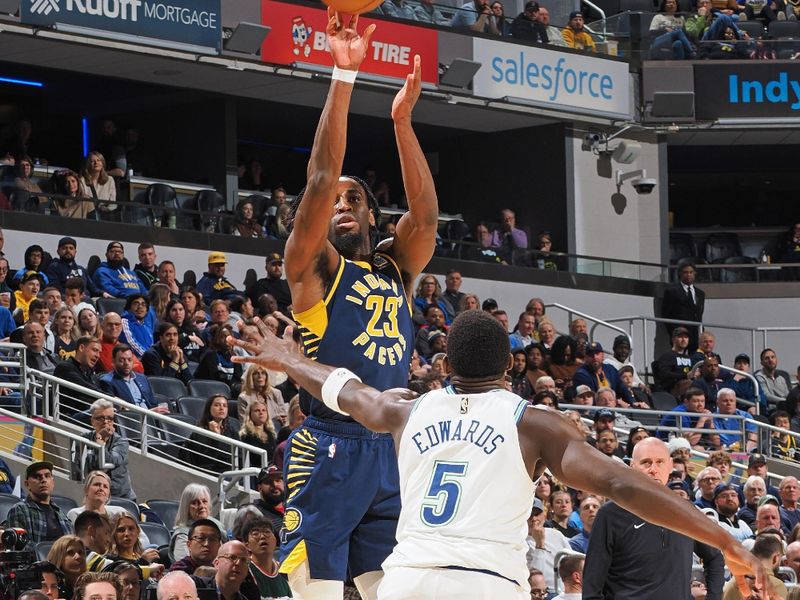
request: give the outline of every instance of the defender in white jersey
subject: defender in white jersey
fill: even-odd
[[[763,566],[728,533],[666,489],[639,472],[613,461],[590,446],[568,421],[556,411],[527,408],[520,399],[504,391],[504,373],[511,365],[508,336],[498,321],[483,311],[471,310],[458,315],[450,329],[445,367],[451,372],[452,388],[417,397],[410,390],[398,389],[381,392],[363,384],[353,373],[308,360],[295,349],[290,333],[281,341],[258,323],[265,340],[261,346],[229,338],[229,342],[245,349],[253,356],[233,358],[239,362],[253,362],[269,369],[283,369],[292,379],[333,410],[351,416],[373,431],[393,434],[398,455],[402,507],[396,548],[383,565],[385,575],[378,590],[379,600],[485,600],[525,600],[529,599],[525,553],[526,522],[534,495],[533,481],[547,466],[554,475],[569,486],[607,497],[651,523],[669,528],[721,549],[744,597],[752,595],[744,576],[755,575],[756,587],[775,599]]]

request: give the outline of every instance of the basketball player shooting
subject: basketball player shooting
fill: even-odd
[[[589,446],[568,421],[556,411],[531,407],[525,400],[504,390],[504,376],[512,361],[507,333],[495,318],[477,309],[461,313],[451,325],[445,367],[450,373],[451,386],[419,396],[404,388],[382,392],[362,383],[353,372],[309,360],[296,351],[290,337],[279,341],[260,324],[265,340],[261,346],[229,338],[229,342],[246,349],[252,356],[233,358],[240,362],[252,362],[268,369],[282,370],[336,413],[349,415],[373,431],[392,434],[398,453],[402,509],[397,534],[398,544],[383,565],[385,574],[377,593],[380,600],[457,598],[463,600],[497,599],[528,600],[530,596],[525,541],[537,475],[546,467],[566,485],[610,498],[648,522],[685,534],[721,550],[744,598],[754,597],[745,579],[751,577],[758,598],[778,598],[772,592],[763,565],[726,531],[675,494],[642,473],[613,461]]]
[[[346,144],[348,110],[358,69],[365,58],[375,25],[368,26],[362,36],[357,32],[358,16],[350,17],[347,25],[333,9],[328,9],[327,37],[335,66],[327,99],[317,128],[307,172],[307,184],[294,204],[286,250],[286,272],[293,299],[293,309],[307,357],[351,370],[380,391],[405,385],[414,342],[410,292],[413,282],[432,257],[439,215],[432,176],[411,125],[411,114],[421,92],[421,65],[419,56],[393,102],[391,112],[409,210],[398,220],[395,237],[377,245],[380,210],[370,187],[357,177],[341,175]],[[391,435],[376,435],[349,417],[327,408],[317,393],[301,390],[301,406],[308,419],[291,435],[286,452],[285,469],[287,499],[280,551],[281,571],[287,573],[295,598],[342,598],[344,580],[350,575],[364,598],[374,598],[382,572],[379,566],[393,549],[400,503],[396,456]]]

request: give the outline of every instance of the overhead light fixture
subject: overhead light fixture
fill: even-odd
[[[246,22],[241,22],[232,30],[227,28],[223,30],[223,46],[225,50],[230,51],[253,55],[259,55],[264,41],[271,30],[271,27],[264,25]]]
[[[440,84],[467,89],[475,75],[481,67],[483,63],[456,57],[439,78]]]

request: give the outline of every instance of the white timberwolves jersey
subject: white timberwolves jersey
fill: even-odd
[[[456,567],[493,572],[517,583],[527,590],[526,542],[527,524],[535,489],[522,457],[516,425],[529,403],[504,389],[478,394],[458,394],[451,386],[422,395],[416,402],[401,437],[398,458],[402,506],[397,532],[398,544],[382,567]]]

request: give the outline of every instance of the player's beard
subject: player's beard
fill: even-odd
[[[352,259],[358,256],[363,247],[364,237],[362,233],[358,232],[359,233],[349,233],[335,236],[333,242],[332,241],[334,247],[339,253],[339,254],[348,259]]]

